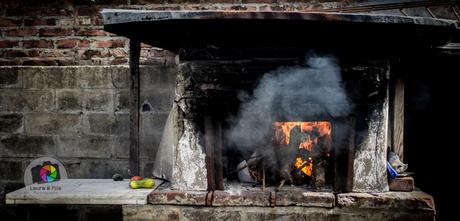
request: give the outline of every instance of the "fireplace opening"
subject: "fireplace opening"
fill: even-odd
[[[246,182],[253,183],[278,185],[280,189],[284,183],[309,187],[316,190],[321,190],[332,183],[331,155],[332,151],[332,126],[330,121],[292,121],[290,122],[275,122],[272,124],[273,130],[273,135],[269,145],[264,146],[257,148],[248,161],[244,161],[237,166],[238,176],[238,180],[243,183]]]
[[[316,189],[320,189],[325,187],[327,174],[331,172],[329,168],[332,148],[332,127],[330,122],[326,121],[315,121],[313,122],[275,122],[273,125],[275,131],[274,142],[275,147],[282,153],[286,153],[287,157],[283,157],[280,161],[287,161],[285,168],[280,167],[280,171],[285,176],[281,178],[287,179],[290,183],[299,185],[306,184]]]
[[[385,101],[387,97],[386,78],[387,69],[385,63],[346,63],[328,55],[321,56],[309,55],[305,57],[284,59],[221,61],[185,60],[180,67],[176,90],[176,106],[173,112],[178,114],[171,119],[176,119],[178,132],[178,146],[171,155],[170,141],[166,142],[158,162],[164,162],[172,167],[172,178],[177,189],[189,188],[213,190],[225,190],[228,184],[249,185],[262,188],[267,187],[282,190],[284,186],[292,186],[315,191],[349,192],[361,181],[353,175],[354,171],[365,173],[374,173],[370,165],[365,163],[374,156],[369,151],[355,157],[353,152],[357,145],[361,150],[378,148],[384,150],[385,137],[376,137],[385,133],[386,110]],[[385,185],[373,180],[365,183],[373,183],[383,189]],[[360,170],[353,169],[356,158],[359,163]],[[194,176],[184,176],[185,170],[192,171]],[[161,165],[155,168],[162,168],[168,171],[168,167]],[[171,156],[168,161],[165,156]]]
[[[332,121],[320,120],[322,121],[276,121],[271,124],[272,136],[266,137],[267,141],[263,145],[259,145],[250,150],[245,151],[233,146],[227,147],[224,152],[224,171],[226,182],[238,182],[242,184],[259,185],[263,188],[266,186],[272,186],[281,189],[285,185],[300,186],[304,188],[319,191],[332,191],[334,182],[334,155],[332,129],[333,131]]]

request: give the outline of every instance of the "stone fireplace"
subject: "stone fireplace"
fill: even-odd
[[[266,56],[252,59],[243,59],[236,57],[226,60],[181,59],[177,81],[175,113],[171,114],[174,118],[177,137],[176,158],[163,161],[165,156],[160,150],[157,162],[164,163],[173,168],[170,178],[174,187],[178,189],[224,189],[224,182],[238,181],[237,175],[239,171],[238,164],[243,161],[254,162],[249,168],[260,184],[264,182],[261,176],[266,173],[266,184],[277,185],[285,179],[290,184],[303,184],[320,189],[325,188],[339,192],[355,191],[374,192],[388,191],[386,169],[389,64],[384,61],[361,61],[339,66],[336,59],[331,57],[291,57],[273,58],[269,51]],[[260,169],[256,164],[266,164],[265,171],[254,171]],[[157,164],[157,170],[167,166]],[[318,177],[324,184],[315,183]],[[295,135],[296,128],[300,131]],[[170,150],[163,150],[166,154]]]
[[[151,193],[150,204],[225,206],[266,206],[347,207],[380,208],[365,197],[383,194],[383,205],[402,205],[413,210],[422,209],[429,219],[435,207],[424,196],[418,196],[421,204],[413,205],[411,200],[390,192],[387,174],[387,155],[389,151],[402,153],[404,120],[403,74],[404,58],[419,53],[426,53],[447,43],[457,29],[455,24],[445,20],[377,15],[329,13],[178,11],[103,10],[105,30],[130,38],[132,83],[131,88],[131,134],[130,154],[133,171],[138,170],[136,130],[139,116],[138,57],[140,41],[176,52],[178,69],[176,84],[175,101],[168,118],[155,163],[154,176],[167,180],[170,186]],[[406,219],[405,210],[397,219]],[[344,212],[334,209],[334,214]]]

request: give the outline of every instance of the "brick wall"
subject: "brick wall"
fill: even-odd
[[[452,19],[459,19],[460,8],[458,3],[412,3],[406,0],[400,0],[405,4],[389,4],[377,7],[370,7],[369,4],[376,4],[380,1],[293,1],[249,0],[182,0],[174,1],[152,0],[65,0],[61,1],[53,0],[36,1],[32,0],[5,0],[0,3],[0,65],[102,65],[127,64],[129,42],[124,38],[103,31],[103,26],[99,11],[103,8],[126,8],[164,10],[260,10],[303,11],[318,11],[325,10],[334,11],[374,13],[381,13],[414,16],[423,16]],[[155,63],[173,63],[174,59],[173,53],[157,48],[144,45],[141,56],[144,64]],[[389,3],[383,0],[379,3]]]
[[[64,4],[52,5],[27,6],[4,3],[0,3],[0,30],[1,34],[0,43],[0,65],[34,65],[39,66],[44,65],[48,66],[65,65],[112,65],[127,64],[129,43],[127,39],[104,31],[101,18],[99,14],[100,9],[104,7],[123,7],[118,5],[96,6],[73,4],[64,1]],[[142,55],[144,64],[157,63],[170,63],[175,60],[173,53],[147,45],[143,45]]]

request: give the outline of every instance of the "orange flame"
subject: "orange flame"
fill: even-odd
[[[322,137],[326,138],[327,142],[331,140],[331,132],[332,130],[331,123],[327,121],[319,121],[315,122],[277,122],[273,123],[275,130],[275,138],[279,143],[283,144],[288,145],[290,141],[290,133],[293,128],[297,126],[301,126],[301,132],[305,132],[306,136],[305,140],[300,143],[299,148],[304,149],[311,152],[312,147],[318,143],[318,138]],[[314,132],[318,136],[313,136]]]
[[[310,156],[308,161],[304,161],[301,157],[297,157],[296,160],[295,164],[294,166],[298,169],[299,169],[308,176],[310,176],[312,175],[313,165],[313,161]]]

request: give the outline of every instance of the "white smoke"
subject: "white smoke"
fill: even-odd
[[[273,134],[272,123],[276,121],[306,121],[314,119],[299,119],[299,116],[312,116],[328,114],[332,118],[336,117],[347,116],[352,109],[342,84],[340,68],[335,58],[328,56],[308,56],[303,65],[287,67],[281,67],[264,75],[255,89],[252,96],[247,96],[242,99],[242,104],[235,123],[228,133],[230,141],[240,148],[251,147],[265,143]]]

